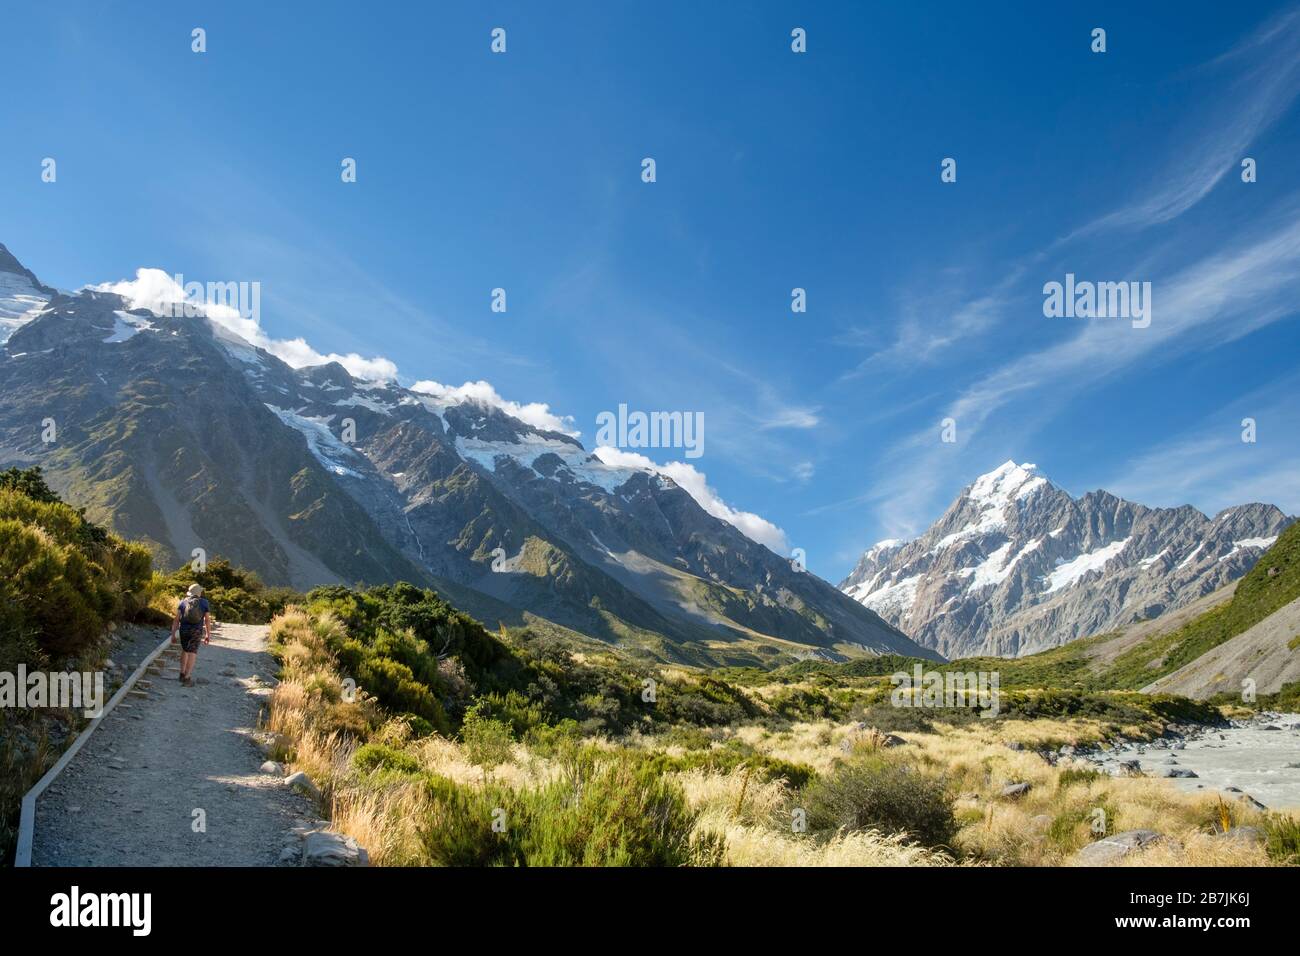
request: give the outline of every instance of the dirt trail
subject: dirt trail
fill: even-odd
[[[179,865],[183,866],[276,865],[294,827],[315,816],[307,800],[284,786],[280,775],[260,773],[263,756],[251,737],[276,667],[266,650],[268,627],[225,624],[214,634],[212,644],[201,648],[191,689],[178,683],[179,649],[171,646],[103,722],[70,764],[38,800],[32,858],[33,866]],[[195,832],[196,809],[204,812],[207,832]]]

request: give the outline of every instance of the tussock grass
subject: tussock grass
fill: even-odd
[[[1098,742],[1114,732],[1114,724],[1089,716],[947,723],[935,716],[897,733],[906,743],[891,747],[874,727],[832,718],[631,731],[612,736],[575,725],[543,727],[515,736],[505,751],[418,729],[411,721],[385,712],[362,688],[350,703],[335,693],[341,679],[330,649],[347,642],[346,626],[336,617],[291,606],[271,626],[284,675],[272,698],[267,727],[291,740],[292,766],[307,771],[323,792],[333,827],[358,839],[378,865],[581,863],[722,863],[735,866],[835,866],[1069,865],[1078,850],[1098,837],[1098,812],[1107,834],[1134,829],[1155,829],[1168,839],[1125,859],[1121,865],[1254,866],[1280,862],[1297,842],[1295,818],[1260,814],[1241,803],[1224,804],[1216,795],[1184,794],[1162,779],[1108,777],[1068,758],[1050,766],[1032,748]],[[1261,844],[1220,838],[1226,805],[1229,825],[1266,828],[1279,848],[1273,855]],[[811,768],[813,779],[797,786],[771,769],[789,765]],[[503,835],[492,831],[488,815],[501,810],[511,823]],[[1031,790],[1016,800],[999,795],[1010,783],[1029,783]],[[950,807],[951,831],[942,823],[943,801]],[[647,816],[668,829],[645,830]]]

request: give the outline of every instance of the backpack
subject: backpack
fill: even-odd
[[[183,624],[195,627],[203,625],[204,614],[199,598],[186,598],[181,603],[181,620]]]

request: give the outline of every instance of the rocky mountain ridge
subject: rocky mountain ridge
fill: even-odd
[[[670,478],[650,471],[606,465],[568,435],[536,428],[489,404],[356,378],[337,363],[295,369],[219,322],[136,307],[119,295],[87,288],[73,294],[47,288],[5,251],[0,268],[0,320],[7,323],[0,355],[0,464],[42,464],[53,487],[100,522],[150,544],[162,565],[175,566],[201,549],[257,571],[268,583],[296,585],[407,580],[436,587],[489,623],[545,623],[658,659],[695,664],[768,664],[811,655],[832,658],[889,652],[931,655],[865,607],[710,514]]]
[[[1156,616],[1187,604],[1241,577],[1293,520],[1271,505],[1252,503],[1230,508],[1211,518],[1191,507],[1149,508],[1098,489],[1075,499],[1041,474],[1034,465],[1008,461],[970,484],[925,534],[911,541],[884,541],[867,550],[840,587],[847,594],[878,613],[922,644],[950,658],[984,655],[1021,656]]]

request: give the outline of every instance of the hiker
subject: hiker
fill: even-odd
[[[209,644],[212,625],[209,602],[202,596],[203,588],[195,582],[187,590],[186,597],[179,602],[177,612],[172,622],[171,635],[172,643],[176,642],[179,629],[182,653],[179,679],[183,686],[193,686],[192,672],[196,662],[200,642]]]

